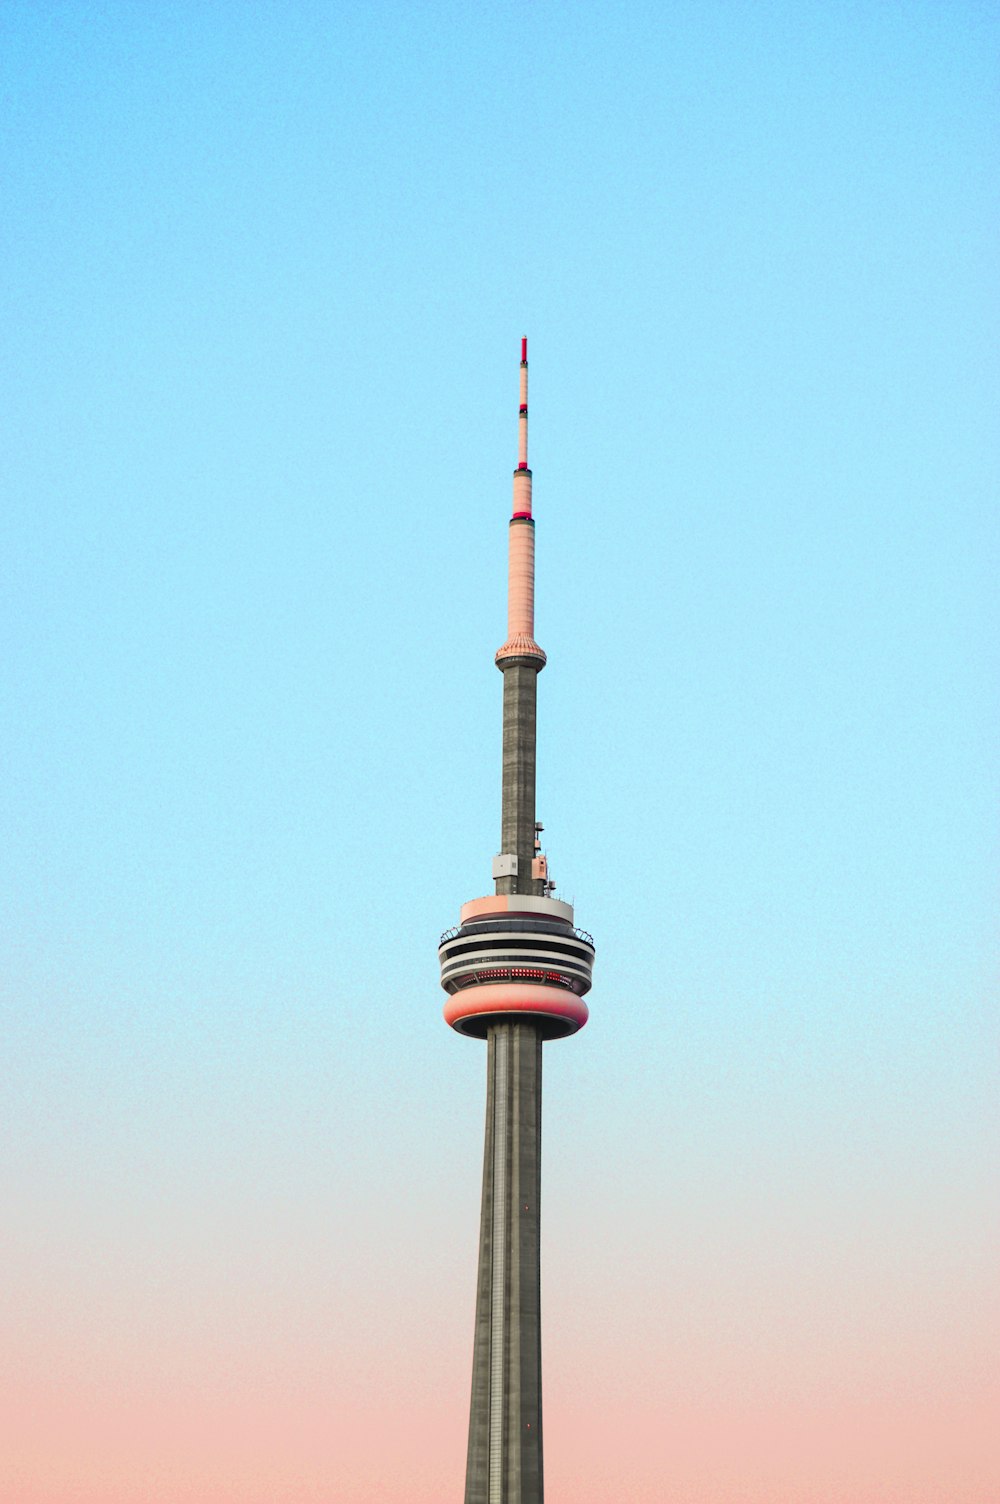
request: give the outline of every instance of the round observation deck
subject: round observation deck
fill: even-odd
[[[555,900],[513,894],[472,901],[463,907],[460,925],[443,933],[439,946],[442,986],[449,995],[444,1010],[445,1020],[460,1033],[484,1038],[489,1025],[503,1018],[531,1016],[541,1027],[545,1038],[555,1038],[574,1033],[585,1024],[589,1015],[583,996],[591,989],[594,946],[591,935],[573,925],[573,908]]]

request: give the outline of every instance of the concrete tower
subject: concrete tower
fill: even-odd
[[[501,850],[492,862],[495,893],[463,904],[458,927],[442,935],[439,950],[446,1022],[462,1034],[486,1040],[488,1048],[485,1153],[465,1504],[543,1504],[543,1478],[540,1307],[540,1145],[543,1042],[575,1033],[589,1018],[583,996],[590,990],[594,950],[592,937],[575,927],[572,906],[554,899],[535,815],[536,717],[537,676],[547,660],[534,638],[534,519],[532,513],[532,472],[528,467],[527,340],[521,340],[519,448],[509,532],[508,633],[495,659],[503,675],[503,729]]]

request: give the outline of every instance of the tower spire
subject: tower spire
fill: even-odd
[[[519,431],[519,449],[518,472],[527,471],[527,511],[530,516],[531,502],[530,471],[528,467],[528,378],[527,337],[521,340]],[[515,485],[515,515],[517,514],[518,504],[517,488]]]
[[[546,655],[534,638],[535,558],[534,520],[532,510],[532,472],[528,465],[528,377],[527,338],[521,338],[520,397],[518,424],[518,461],[513,478],[513,505],[510,523],[508,555],[508,638],[496,654],[497,665],[503,670],[510,659],[531,658],[536,673],[545,665]]]
[[[534,637],[535,565],[535,521],[532,514],[532,473],[527,463],[528,395],[527,339],[522,337],[520,370],[519,457],[513,478],[513,508],[508,531],[508,636],[495,659],[504,676],[502,818],[501,852],[493,866],[498,893],[544,894],[544,878],[534,876],[535,838],[536,680],[547,659]]]

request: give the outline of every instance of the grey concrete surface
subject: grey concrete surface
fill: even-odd
[[[517,854],[518,874],[496,879],[496,892],[501,895],[515,893],[543,895],[543,882],[531,877],[535,834],[536,739],[536,713],[538,661],[525,658],[506,660],[503,665],[503,724],[501,852]]]
[[[538,1026],[528,1021],[506,1021],[491,1025],[488,1035],[487,1102],[480,1246],[465,1504],[543,1504],[543,1478],[540,1292],[540,1194],[542,1039]]]

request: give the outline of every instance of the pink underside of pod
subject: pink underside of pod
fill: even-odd
[[[445,1021],[453,1027],[464,1019],[486,1015],[533,1013],[564,1019],[581,1029],[589,1017],[589,1011],[584,1001],[574,993],[564,989],[528,984],[501,983],[473,985],[449,996],[443,1010]]]

